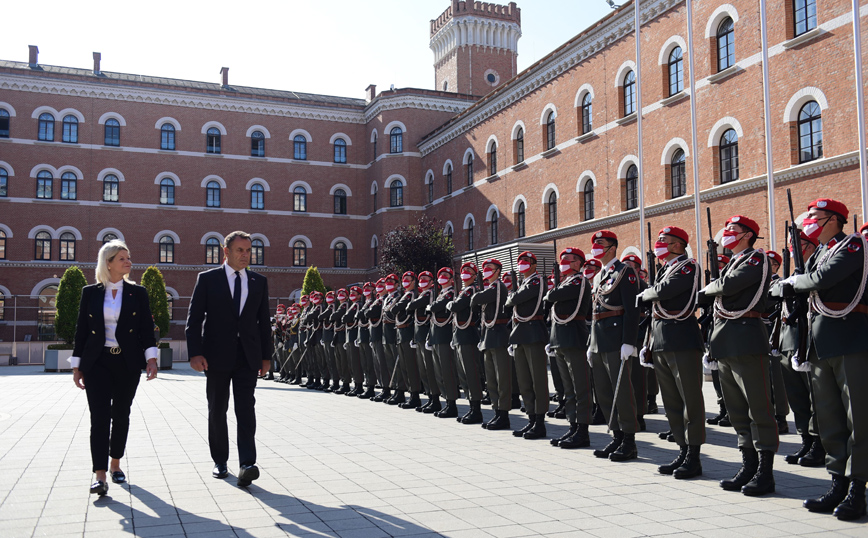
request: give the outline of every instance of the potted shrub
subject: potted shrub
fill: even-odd
[[[141,282],[142,286],[146,288],[149,298],[149,303],[155,326],[155,334],[158,330],[158,339],[167,336],[169,328],[169,316],[167,294],[163,276],[158,268],[151,266],[144,272]],[[158,346],[159,352],[158,366],[160,370],[171,369],[173,361],[173,351],[169,346],[169,342],[160,342]]]
[[[70,266],[64,273],[59,284],[56,299],[55,333],[62,343],[47,346],[44,357],[44,368],[46,372],[71,371],[68,359],[72,354],[82,289],[87,285],[87,281],[81,269],[76,266]]]

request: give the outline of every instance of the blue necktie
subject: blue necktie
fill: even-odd
[[[241,308],[241,279],[239,271],[235,271],[235,277],[233,299],[235,308],[235,312],[236,316],[240,316]]]

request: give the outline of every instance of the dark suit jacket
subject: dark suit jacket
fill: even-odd
[[[120,313],[115,335],[129,369],[134,371],[143,369],[146,365],[145,350],[157,345],[154,332],[154,324],[149,305],[147,290],[141,286],[124,282],[122,290],[123,295]],[[93,366],[105,347],[105,329],[103,307],[106,289],[102,283],[83,287],[76,332],[73,355],[81,358],[79,370],[85,373]]]
[[[247,361],[254,371],[260,370],[263,361],[270,361],[273,351],[268,300],[267,278],[248,269],[248,295],[240,316],[234,312],[234,304],[223,265],[199,274],[189,306],[186,330],[189,357],[203,355],[208,362],[209,370],[230,371],[235,368],[237,347],[239,339]]]

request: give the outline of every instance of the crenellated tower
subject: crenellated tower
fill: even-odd
[[[517,44],[521,34],[520,10],[513,1],[506,5],[482,2],[452,0],[452,4],[436,19],[430,22],[430,47],[434,54],[435,90],[482,96],[517,74]]]

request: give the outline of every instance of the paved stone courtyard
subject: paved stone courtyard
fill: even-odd
[[[780,536],[868,536],[868,519],[846,524],[829,515],[812,514],[801,508],[801,499],[824,492],[829,482],[824,470],[787,465],[782,456],[797,449],[799,435],[784,435],[776,462],[777,494],[757,499],[721,490],[716,482],[735,473],[739,459],[733,430],[709,426],[702,478],[683,482],[656,473],[656,466],[674,459],[675,445],[659,439],[655,433],[668,429],[663,414],[647,416],[648,432],[637,434],[640,459],[620,464],[594,458],[589,448],[569,451],[551,447],[546,440],[531,441],[385,405],[260,380],[257,392],[259,465],[263,475],[248,491],[235,487],[236,462],[230,460],[230,479],[213,480],[207,442],[205,377],[178,363],[174,370],[161,372],[158,380],[141,383],[133,408],[127,455],[122,462],[129,484],[111,484],[108,496],[90,496],[89,417],[84,393],[73,386],[71,374],[49,374],[34,366],[0,368],[0,537],[198,536],[203,538],[292,536],[366,538],[415,536],[459,538],[545,536],[619,538],[637,536],[767,537]],[[591,426],[592,446],[599,449],[608,441],[604,426]],[[567,430],[566,420],[549,420],[549,438]],[[705,383],[706,402],[714,400],[711,383]],[[511,412],[514,426],[523,424],[517,411]]]

